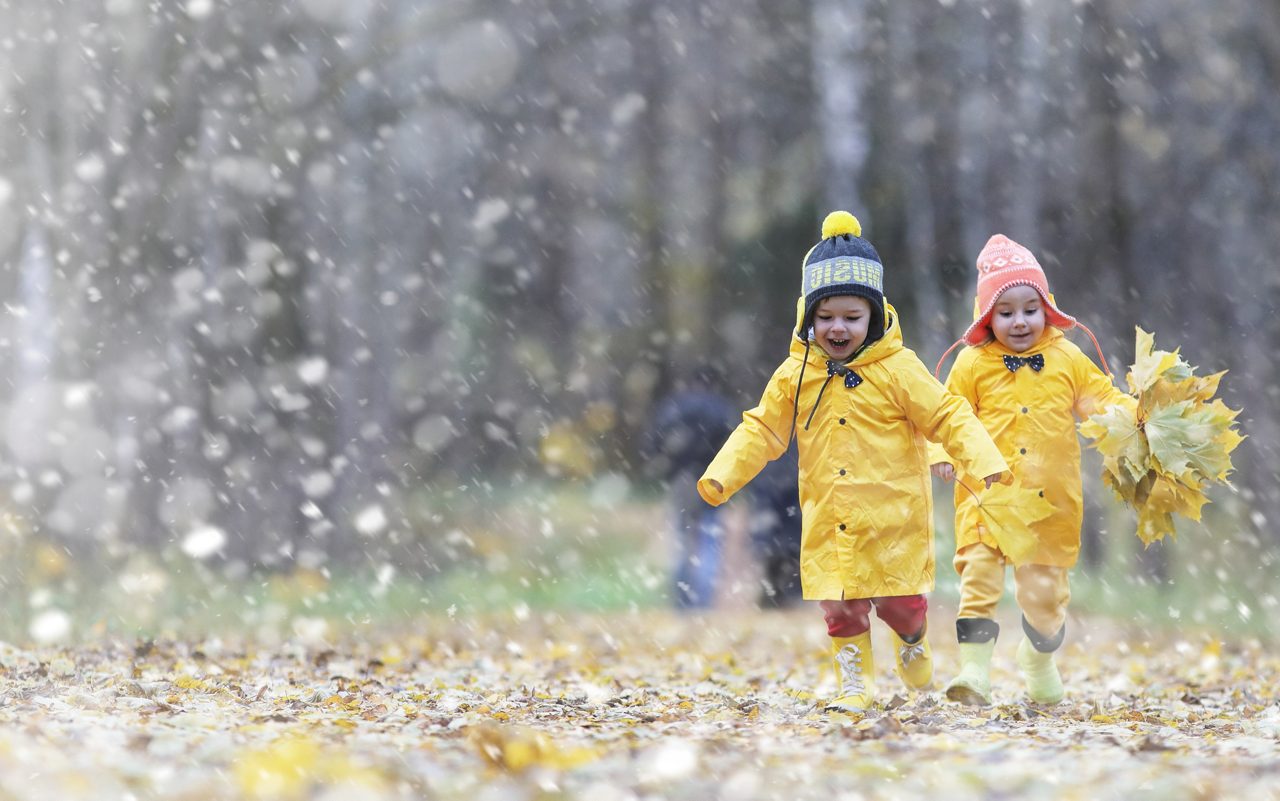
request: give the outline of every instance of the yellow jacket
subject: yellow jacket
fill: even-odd
[[[995,341],[961,350],[947,379],[947,389],[968,400],[1024,487],[1037,488],[1058,513],[1031,526],[1040,543],[1030,563],[1066,567],[1074,565],[1078,557],[1082,516],[1082,485],[1077,422],[1114,404],[1134,404],[1133,399],[1116,388],[1099,368],[1058,329],[1049,326],[1038,344],[1018,355]],[[980,520],[973,493],[981,493],[980,475],[957,469],[957,481],[963,481],[972,492],[955,487],[955,529],[957,550],[978,542],[999,550],[995,539]],[[1011,372],[1004,362],[1004,356],[1030,356],[1040,354],[1045,362],[1039,373],[1024,365]],[[954,463],[942,447],[931,446],[931,463]]]
[[[863,382],[850,388],[842,375],[829,376],[827,355],[816,344],[809,349],[795,336],[787,359],[772,375],[758,406],[748,411],[698,482],[698,491],[709,504],[720,505],[758,474],[767,461],[780,457],[789,443],[798,396],[798,415],[794,425],[798,442],[800,499],[802,514],[801,575],[804,599],[830,600],[918,594],[932,590],[935,576],[931,487],[925,437],[942,441],[973,474],[984,476],[1008,470],[1008,466],[964,400],[945,391],[911,350],[904,348],[895,310],[886,303],[887,333],[847,364]],[[712,478],[724,488],[717,492]]]

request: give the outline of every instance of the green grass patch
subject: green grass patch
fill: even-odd
[[[411,625],[425,616],[466,618],[477,615],[528,615],[550,610],[625,611],[668,608],[670,559],[664,499],[650,487],[629,485],[615,476],[593,484],[526,483],[497,489],[426,493],[416,499],[420,523],[413,539],[357,564],[329,564],[321,568],[253,572],[215,561],[196,562],[172,547],[159,552],[134,550],[113,558],[72,558],[61,548],[35,538],[7,542],[0,556],[0,639],[23,644],[53,632],[55,641],[151,638],[197,639],[212,636],[245,636],[270,641],[358,633],[362,627]],[[1254,636],[1269,642],[1276,639],[1275,557],[1247,524],[1244,510],[1226,504],[1209,508],[1205,524],[1184,526],[1177,541],[1151,546],[1165,551],[1165,578],[1155,578],[1140,553],[1131,512],[1114,506],[1109,513],[1105,555],[1096,567],[1081,563],[1072,571],[1072,613],[1107,616],[1152,629],[1208,632],[1221,637]],[[934,601],[953,605],[959,600],[958,580],[951,566],[953,543],[949,493],[939,492],[936,510],[938,571]],[[1011,574],[1002,610],[1014,605]],[[59,634],[59,614],[67,630]]]

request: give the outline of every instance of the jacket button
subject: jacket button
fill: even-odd
[[[846,470],[842,468],[839,471],[839,475],[843,476],[846,474]]]
[[[1038,496],[1042,498],[1044,497],[1044,492],[1043,490],[1038,492]]]
[[[1019,453],[1025,455],[1027,451],[1026,452],[1026,448],[1020,448]]]
[[[1021,412],[1025,414],[1028,413],[1028,407],[1025,407],[1025,406],[1021,408]]]
[[[846,525],[842,523],[837,527],[842,531],[846,530]]]
[[[846,419],[844,418],[840,418],[838,422],[839,422],[840,425],[845,425],[846,423]]]

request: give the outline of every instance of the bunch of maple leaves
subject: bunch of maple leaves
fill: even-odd
[[[1174,513],[1198,522],[1207,499],[1203,491],[1210,483],[1225,482],[1233,468],[1230,454],[1244,438],[1234,427],[1238,413],[1214,397],[1225,371],[1202,377],[1177,353],[1155,349],[1154,335],[1137,328],[1135,360],[1127,376],[1130,395],[1136,399],[1136,408],[1115,405],[1081,423],[1078,429],[1104,457],[1102,479],[1122,501],[1134,508],[1138,515],[1137,534],[1146,545],[1175,534]]]

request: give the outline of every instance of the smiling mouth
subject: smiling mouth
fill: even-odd
[[[846,347],[851,341],[847,339],[829,339],[830,344],[835,348],[840,349]]]

